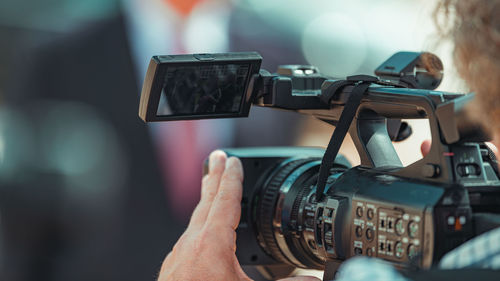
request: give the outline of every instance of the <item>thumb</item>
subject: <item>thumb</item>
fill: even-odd
[[[277,280],[280,281],[322,281],[316,277],[308,276],[299,276],[297,277],[291,277]]]
[[[424,140],[421,145],[420,150],[421,148],[421,152],[424,157],[430,152],[431,146],[432,145],[431,140],[427,139],[428,140]]]

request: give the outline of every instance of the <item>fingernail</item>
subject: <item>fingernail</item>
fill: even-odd
[[[236,158],[234,157],[230,157],[226,162],[225,169],[229,169],[236,165]]]
[[[234,157],[230,157],[226,162],[226,166],[225,169],[234,169],[239,170],[242,174],[243,172],[243,170],[241,162],[238,158]]]
[[[223,151],[219,150],[216,150],[212,152],[209,157],[209,168],[213,168],[222,165],[225,153]]]

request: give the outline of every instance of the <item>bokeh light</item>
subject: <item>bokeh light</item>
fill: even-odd
[[[227,52],[229,43],[228,32],[229,17],[230,11],[228,6],[215,2],[207,1],[195,7],[188,19],[183,38],[185,48],[188,53],[210,53]]]
[[[341,14],[335,13],[329,13],[313,20],[304,30],[302,38],[302,48],[305,56],[309,63],[318,67],[322,73],[336,77],[344,77],[348,75],[353,74],[360,68],[365,59],[367,52],[367,45],[364,33],[360,26],[352,19]]]

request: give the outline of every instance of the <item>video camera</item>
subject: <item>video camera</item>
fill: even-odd
[[[331,280],[340,263],[353,256],[379,257],[400,269],[431,268],[446,253],[471,238],[498,225],[495,221],[500,206],[500,183],[497,162],[491,150],[483,143],[489,140],[484,128],[467,118],[465,107],[473,99],[473,94],[466,95],[433,91],[441,83],[443,66],[439,58],[429,53],[400,52],[392,56],[375,71],[376,76],[359,75],[340,80],[322,76],[314,66],[290,65],[281,66],[275,75],[260,69],[262,58],[257,52],[154,56],[150,63],[141,95],[139,114],[145,122],[236,117],[247,117],[252,104],[311,115],[336,127],[327,149],[290,147],[225,149],[227,154],[241,158],[245,174],[241,220],[237,230],[237,256],[240,264],[257,266],[271,278],[284,277],[295,267],[325,270],[324,280]],[[408,166],[403,166],[392,144],[392,140],[408,137],[408,128],[401,125],[400,119],[428,119],[432,138],[430,152],[420,160]],[[352,136],[362,164],[354,168],[337,152],[347,132]]]

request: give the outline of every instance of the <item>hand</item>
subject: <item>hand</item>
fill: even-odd
[[[192,280],[251,280],[248,276],[244,273],[236,257],[236,229],[240,220],[242,192],[243,170],[240,160],[234,157],[227,158],[226,154],[221,151],[213,151],[209,158],[209,173],[203,177],[202,184],[201,199],[194,211],[187,229],[177,242],[173,249],[164,260],[159,276],[158,281],[177,280],[187,281]],[[310,277],[285,278],[286,281],[315,281],[320,279]]]
[[[429,139],[425,140],[424,140],[421,145],[420,149],[423,156],[424,157],[430,152],[431,144],[431,140]]]
[[[223,151],[214,151],[209,158],[209,173],[203,177],[202,184],[201,199],[193,213],[188,227],[164,261],[159,276],[158,281],[175,280],[250,280],[240,267],[235,255],[236,245],[236,235],[235,230],[239,222],[241,209],[240,205],[242,194],[243,171],[241,163],[237,158],[232,157],[228,159]]]

